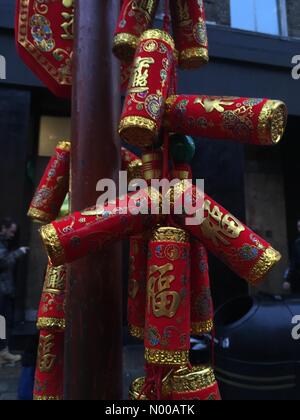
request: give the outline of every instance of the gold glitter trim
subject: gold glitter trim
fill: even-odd
[[[61,141],[57,144],[57,148],[64,151],[70,151],[71,149],[71,142],[67,141]]]
[[[33,398],[34,401],[62,401],[63,399],[62,397],[56,396],[39,396],[35,395]]]
[[[262,145],[278,144],[281,140],[283,136],[286,127],[287,121],[287,107],[282,101],[270,100],[265,103],[263,107],[259,117],[258,128],[258,136],[259,140]]]
[[[189,361],[189,351],[177,351],[157,350],[153,349],[145,348],[145,360],[149,363],[153,364],[166,365],[180,365],[187,364]]]
[[[139,327],[131,325],[129,325],[129,334],[133,337],[134,337],[138,339],[144,340],[144,328]]]
[[[129,399],[132,400],[147,400],[146,396],[143,394],[141,394],[141,391],[145,384],[145,377],[142,377],[135,380],[134,380],[130,388],[129,393]]]
[[[161,227],[154,231],[152,237],[152,241],[159,242],[172,242],[185,243],[189,242],[189,236],[184,230],[176,228],[170,227]]]
[[[64,331],[66,328],[66,323],[65,319],[52,318],[48,318],[42,317],[43,318],[39,318],[36,325],[38,330],[45,329],[51,329],[60,330]]]
[[[49,223],[54,220],[55,217],[54,216],[36,208],[31,207],[26,215],[30,218],[35,222],[40,223],[45,223],[45,224]]]
[[[127,170],[128,174],[128,182],[132,181],[134,179],[142,179],[143,177],[143,165],[141,160],[139,159],[129,162]]]
[[[192,49],[187,49],[180,52],[179,57],[179,66],[184,69],[195,69],[201,67],[209,62],[209,58],[208,51],[206,48],[190,48]]]
[[[123,61],[129,62],[133,60],[137,46],[139,41],[138,37],[129,33],[120,33],[115,35],[113,42],[113,52],[117,58]]]
[[[143,42],[150,39],[155,39],[163,41],[169,45],[172,49],[174,52],[175,48],[175,43],[171,35],[164,31],[157,29],[151,29],[144,32],[140,39],[140,42]]]
[[[216,384],[216,379],[212,368],[205,366],[196,366],[191,369],[187,367],[182,368],[178,370],[171,376],[170,380],[171,390],[180,393],[188,393],[196,391],[200,391],[211,387]]]
[[[158,127],[156,123],[152,120],[147,118],[135,116],[130,116],[122,119],[119,126],[119,134],[122,139],[128,143],[138,147],[148,147],[153,144],[154,140],[158,133]]]
[[[210,333],[213,330],[214,326],[213,320],[207,320],[209,321],[197,322],[192,322],[191,325],[191,334],[194,335],[200,336],[204,334]]]
[[[43,226],[40,230],[40,234],[52,265],[55,266],[60,266],[65,263],[65,259],[64,250],[61,244],[60,240],[54,227],[51,223],[50,225]]]
[[[255,286],[262,282],[265,277],[276,264],[280,261],[282,257],[280,253],[271,247],[269,247],[260,258],[259,260],[253,268],[248,278],[246,278],[251,284]]]

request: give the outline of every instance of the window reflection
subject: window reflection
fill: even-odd
[[[231,0],[231,26],[235,28],[264,33],[275,35],[280,35],[279,13],[278,0]]]

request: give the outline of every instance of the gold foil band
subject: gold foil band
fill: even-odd
[[[52,266],[62,266],[65,262],[65,258],[64,251],[57,233],[53,225],[49,223],[49,225],[44,226],[40,229],[40,233],[45,247],[51,262]]]
[[[265,103],[263,107],[259,117],[258,128],[258,136],[259,140],[262,145],[276,144],[280,142],[284,134],[287,122],[287,107],[282,101],[270,100]]]
[[[163,380],[162,394],[166,398],[174,392],[183,394],[186,393],[190,393],[205,390],[217,385],[216,379],[212,368],[208,366],[196,366],[191,369],[187,367],[180,368],[179,370],[173,371],[165,378]],[[130,387],[129,396],[130,400],[147,400],[147,397],[141,393],[146,381],[145,377],[135,379]]]
[[[162,365],[183,365],[188,363],[189,361],[189,351],[175,351],[159,350],[146,348],[145,351],[145,359],[148,363]]]
[[[57,144],[57,148],[64,151],[70,151],[71,149],[71,142],[67,141],[61,141]]]
[[[44,318],[42,317],[38,319],[37,324],[37,329],[41,330],[44,329],[48,330],[49,329],[54,330],[52,329],[64,331],[66,328],[66,323],[65,319],[51,318]]]
[[[34,401],[62,401],[63,399],[62,397],[58,396],[39,396],[35,395],[33,398]]]
[[[139,41],[138,37],[132,34],[128,33],[120,33],[115,35],[113,42],[113,51],[114,53],[120,60],[128,62],[132,61]]]
[[[45,212],[36,208],[31,207],[28,212],[27,215],[29,217],[35,222],[40,223],[49,223],[54,220],[52,219],[54,218],[53,215]]]
[[[130,116],[122,119],[119,126],[119,134],[122,139],[128,143],[134,145],[138,147],[148,147],[152,145],[154,140],[158,133],[158,127],[156,123],[152,120],[147,118],[135,116]]]
[[[133,161],[128,164],[127,173],[128,171],[128,182],[129,182],[135,179],[142,179],[143,177],[143,175],[142,166],[143,168],[142,161],[138,159],[134,161]]]
[[[194,366],[191,370],[187,367],[180,369],[173,374],[170,380],[172,392],[173,391],[180,393],[188,393],[192,392],[199,391],[209,388],[216,384],[216,379],[213,371],[210,367],[204,366]]]
[[[207,320],[209,321],[197,322],[192,322],[191,325],[191,334],[194,335],[201,336],[201,335],[210,333],[213,330],[214,326],[213,320]]]
[[[144,328],[139,327],[131,325],[129,325],[129,334],[133,337],[142,340],[144,340]]]
[[[130,388],[129,393],[129,399],[132,400],[147,400],[146,396],[143,394],[141,392],[145,384],[145,377],[142,377],[135,380],[134,380]]]
[[[163,41],[169,45],[172,49],[174,52],[175,48],[175,43],[172,37],[167,32],[157,29],[151,29],[144,32],[140,39],[140,42],[143,42],[150,39],[154,39]]]
[[[154,231],[152,238],[152,241],[159,242],[170,242],[185,243],[189,243],[189,236],[184,230],[176,228],[168,227],[161,227]]]
[[[282,257],[280,253],[271,247],[269,247],[263,254],[253,268],[247,279],[251,284],[255,286],[259,284],[274,266],[280,261]]]
[[[181,51],[179,54],[179,63],[180,67],[187,69],[195,69],[200,67],[203,65],[207,64],[209,61],[209,57],[208,50],[205,48],[191,48]]]

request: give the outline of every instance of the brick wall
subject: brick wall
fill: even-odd
[[[226,25],[230,25],[230,0],[205,0],[205,7],[207,20],[211,22],[216,22],[217,24]]]
[[[287,8],[288,19],[289,35],[293,37],[299,37],[300,39],[300,1],[298,0],[286,0]]]

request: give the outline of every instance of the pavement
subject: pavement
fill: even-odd
[[[124,399],[128,399],[128,390],[133,380],[139,377],[144,375],[144,368],[143,370],[144,360],[143,348],[141,345],[125,346],[123,352],[124,367],[123,388],[124,395],[123,393]],[[21,365],[18,365],[14,367],[0,367],[0,401],[7,400],[17,400],[17,395],[19,379],[21,372]]]
[[[17,394],[19,379],[21,372],[21,365],[18,365],[14,367],[0,367],[0,401],[7,400],[14,401],[12,400],[17,400]]]

